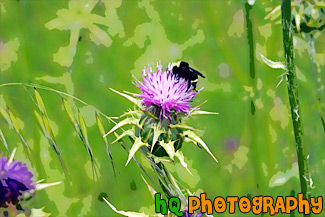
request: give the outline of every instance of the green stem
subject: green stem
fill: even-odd
[[[254,44],[252,22],[250,16],[250,10],[252,9],[252,5],[250,5],[247,1],[245,4],[245,16],[246,26],[247,36],[249,47],[249,60],[250,72],[250,76],[252,80],[255,80],[255,63],[254,48]]]
[[[167,183],[164,184],[162,180],[159,178],[159,174],[158,177],[158,179],[160,186],[162,189],[164,193],[168,199],[169,200],[171,198],[176,196],[176,194],[172,194],[170,190],[166,188],[167,184]],[[165,175],[163,176],[167,177],[167,170],[166,172],[165,167],[161,162],[157,162],[159,163],[156,163],[157,167],[161,169],[161,171],[165,172]],[[153,170],[157,170],[154,168],[153,166]]]
[[[252,98],[250,102],[250,109],[249,126],[250,134],[252,135],[251,140],[251,147],[252,155],[251,159],[254,159],[252,163],[254,166],[256,180],[258,188],[263,191],[265,183],[263,175],[262,165],[261,158],[261,153],[258,146],[256,142],[256,119],[255,114],[256,110],[254,102],[254,98]],[[245,14],[246,30],[248,46],[249,58],[249,67],[250,83],[256,96],[256,81],[255,58],[255,52],[254,43],[253,30],[253,26],[251,18],[251,11],[253,7],[246,1],[244,5],[245,7]]]
[[[175,180],[162,162],[158,162],[156,163],[154,159],[150,157],[149,157],[145,155],[147,154],[143,153],[145,157],[151,165],[153,170],[156,174],[160,185],[166,197],[169,199],[173,197],[178,197],[186,207],[187,205],[187,201],[184,195],[179,187],[175,181]]]
[[[298,161],[301,190],[307,199],[309,199],[311,194],[310,189],[311,180],[308,165],[307,156],[304,149],[303,138],[303,128],[301,120],[302,116],[301,115],[300,104],[298,96],[298,87],[296,81],[295,67],[294,60],[294,52],[292,32],[291,23],[291,0],[282,0],[281,9],[281,15],[283,38],[283,43],[284,49],[285,59],[287,70],[287,83],[291,114],[295,138]]]

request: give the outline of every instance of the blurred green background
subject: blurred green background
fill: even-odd
[[[219,116],[202,116],[191,119],[191,124],[204,132],[199,133],[220,163],[215,162],[203,149],[199,149],[192,144],[183,145],[183,152],[194,176],[189,175],[178,163],[167,165],[183,185],[193,191],[203,190],[211,199],[220,196],[241,196],[254,195],[288,196],[293,192],[300,193],[296,152],[285,80],[276,88],[284,71],[280,69],[272,69],[263,63],[259,53],[274,61],[284,61],[280,19],[264,19],[281,1],[257,1],[249,12],[253,26],[256,79],[252,81],[249,74],[249,49],[245,19],[244,1],[206,1],[192,0],[184,1],[115,0],[109,1],[82,1],[0,0],[0,84],[10,82],[29,82],[48,86],[75,96],[94,106],[109,116],[118,116],[134,105],[108,89],[113,88],[120,91],[140,92],[133,84],[133,75],[139,78],[143,67],[159,60],[167,66],[168,62],[184,60],[207,77],[197,84],[205,89],[196,96],[194,106],[208,99],[202,110],[219,112]],[[41,133],[32,110],[37,109],[30,97],[33,93],[33,88],[20,86],[0,87],[0,106],[4,108],[7,104],[18,119],[23,135],[32,150],[31,158],[34,165],[30,165],[18,136],[8,125],[4,119],[0,118],[1,128],[11,151],[17,146],[16,158],[29,164],[36,174],[35,180],[43,179],[47,182],[63,181],[63,184],[41,191],[31,203],[30,207],[41,208],[55,216],[118,216],[104,203],[98,200],[99,193],[106,192],[108,200],[120,210],[154,212],[153,201],[147,187],[141,178],[142,172],[133,161],[126,167],[127,154],[118,143],[109,145],[119,172],[115,179],[110,161],[105,150],[105,146],[97,129],[94,108],[75,102],[85,119],[94,156],[99,166],[99,181],[94,181],[88,154],[76,134],[63,108],[60,95],[49,91],[38,89],[44,101],[58,145],[71,176],[73,185],[69,187],[53,149]],[[308,45],[304,33],[294,34],[295,55],[306,151],[309,156],[310,170],[313,183],[312,196],[325,196],[325,148],[324,130],[320,116],[324,107],[324,98],[317,99],[319,94],[324,94],[325,38],[323,32],[315,32],[315,55],[321,80],[315,79],[314,66],[308,56]],[[113,127],[113,123],[105,122],[106,131]],[[255,106],[255,114],[251,116],[251,101]],[[1,142],[0,151],[9,154]],[[235,216],[244,216],[237,210]],[[111,135],[109,142],[115,140]]]

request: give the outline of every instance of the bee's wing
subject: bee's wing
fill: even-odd
[[[196,70],[190,67],[189,66],[189,70],[194,73],[204,78],[206,77],[203,75],[203,74]]]

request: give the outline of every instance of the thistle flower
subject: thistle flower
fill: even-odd
[[[103,135],[104,137],[114,132],[116,139],[113,143],[121,140],[121,144],[128,153],[128,158],[126,165],[133,159],[140,168],[147,174],[140,163],[135,156],[136,152],[140,150],[142,154],[155,172],[156,178],[158,178],[161,189],[168,198],[176,196],[181,199],[182,203],[186,204],[186,198],[183,192],[190,192],[179,187],[177,181],[164,165],[163,161],[167,160],[175,162],[176,157],[182,166],[192,175],[187,166],[183,152],[180,150],[183,142],[191,142],[204,149],[217,161],[205,143],[199,136],[195,134],[196,129],[186,124],[187,116],[207,114],[217,114],[217,113],[199,110],[199,106],[192,108],[192,100],[199,91],[193,90],[193,84],[189,84],[184,78],[174,76],[170,63],[165,71],[159,61],[156,66],[152,65],[144,68],[142,75],[142,82],[137,79],[133,84],[142,91],[138,94],[133,94],[126,91],[123,93],[111,88],[111,90],[127,99],[136,106],[135,110],[129,110],[119,117],[124,120],[121,120],[111,129],[107,133]],[[123,211],[118,210],[104,198],[102,199],[117,213],[127,216],[150,216],[143,213],[139,213]],[[186,209],[184,212],[185,217],[203,217],[202,213],[189,214]],[[130,150],[123,138],[129,138],[132,144]],[[144,180],[148,186],[150,193],[158,192]],[[117,130],[123,130],[122,134],[118,134]],[[130,126],[128,130],[122,129],[126,126]],[[141,101],[135,97],[141,98]],[[157,216],[162,216],[158,213]]]
[[[175,76],[172,70],[172,66],[170,63],[165,70],[159,61],[156,66],[153,63],[152,66],[144,67],[142,75],[142,81],[136,80],[133,84],[141,90],[142,93],[129,95],[112,89],[111,90],[129,100],[137,106],[136,111],[128,111],[121,116],[122,120],[118,123],[107,133],[103,136],[106,136],[114,132],[116,137],[114,142],[122,140],[125,137],[129,137],[133,143],[129,155],[126,165],[128,164],[134,155],[139,149],[151,156],[155,156],[158,161],[160,157],[168,157],[173,161],[178,158],[182,166],[190,173],[185,162],[184,155],[180,150],[184,141],[193,143],[203,148],[217,161],[205,143],[199,136],[195,134],[196,129],[186,124],[187,116],[201,115],[206,114],[219,114],[217,113],[199,110],[199,106],[192,108],[192,100],[201,89],[197,91],[193,89],[193,85],[189,85],[188,81],[181,77]],[[126,125],[132,126],[132,128],[125,131],[120,135],[115,131]],[[140,98],[140,100],[135,98],[134,97]]]
[[[20,162],[16,161],[11,162],[7,157],[0,157],[0,207],[7,207],[9,203],[16,205],[22,198],[23,193],[28,192],[35,189],[35,186],[32,180],[33,174],[28,170],[27,165]]]
[[[146,110],[152,113],[161,119],[163,118],[167,119],[171,119],[171,113],[180,114],[180,113],[189,115],[192,105],[191,101],[198,92],[194,91],[192,87],[188,88],[188,82],[183,78],[178,78],[172,73],[172,69],[170,64],[164,71],[160,61],[155,68],[153,63],[151,68],[148,64],[148,68],[144,68],[142,76],[143,81],[136,80],[135,84],[141,91],[141,93],[136,95],[138,97],[142,99],[142,103]]]

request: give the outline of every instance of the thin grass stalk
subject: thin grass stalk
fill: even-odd
[[[36,88],[49,91],[52,92],[54,92],[58,94],[62,97],[65,96],[75,100],[87,106],[89,106],[94,109],[97,113],[103,115],[108,121],[112,121],[114,124],[118,124],[113,120],[113,118],[108,116],[98,109],[92,105],[87,103],[84,101],[70,94],[54,89],[50,87],[45,86],[32,83],[4,83],[0,84],[0,89],[1,87],[12,86],[20,86],[27,87]]]
[[[262,165],[261,158],[261,152],[256,142],[256,117],[255,115],[256,109],[253,97],[250,102],[250,111],[249,126],[250,136],[251,134],[250,141],[251,143],[250,148],[252,152],[253,157],[251,157],[252,161],[252,165],[254,165],[255,175],[258,188],[263,190],[265,181],[264,181]],[[253,31],[253,24],[251,18],[251,11],[253,7],[246,0],[244,5],[245,9],[245,14],[246,30],[248,46],[249,58],[249,67],[250,83],[252,87],[255,94],[256,94],[256,80],[255,59],[255,55]]]
[[[284,48],[285,60],[287,71],[287,83],[289,100],[295,140],[296,144],[296,148],[298,161],[300,182],[301,188],[301,192],[304,194],[305,198],[309,199],[311,195],[311,185],[310,187],[311,181],[308,165],[307,154],[305,153],[303,139],[303,127],[301,119],[302,118],[300,104],[298,96],[298,88],[296,80],[296,76],[294,60],[294,52],[292,32],[291,19],[291,0],[282,0],[281,7],[281,17],[283,37],[283,44]]]

